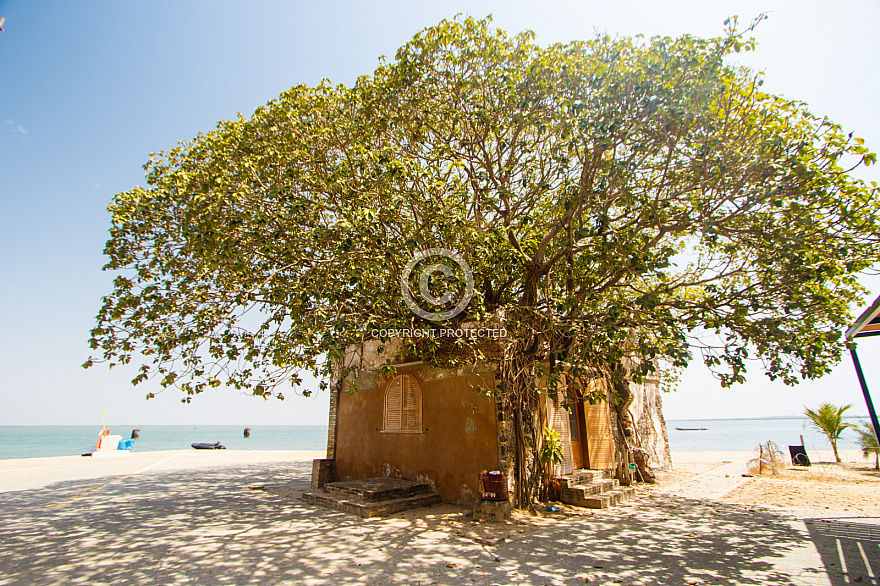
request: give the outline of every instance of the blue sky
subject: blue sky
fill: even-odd
[[[880,4],[873,2],[450,2],[440,5],[411,2],[102,2],[0,1],[0,15],[7,19],[0,37],[0,425],[95,424],[107,409],[109,422],[123,424],[323,424],[326,418],[327,395],[309,399],[291,396],[281,404],[222,390],[198,397],[192,405],[182,405],[174,389],[145,402],[149,386],[130,387],[131,370],[78,367],[89,354],[86,341],[102,296],[110,291],[110,276],[101,271],[109,221],[106,206],[114,194],[144,183],[142,166],[151,152],[166,149],[242,112],[245,116],[295,83],[315,84],[323,78],[346,84],[375,69],[380,55],[390,56],[417,31],[460,12],[480,17],[493,13],[495,25],[513,32],[532,28],[540,43],[589,38],[596,30],[615,34],[720,35],[725,17],[737,14],[746,22],[764,10],[771,15],[757,30],[758,52],[741,56],[741,63],[766,72],[765,90],[806,101],[815,113],[827,115],[880,150],[880,115],[877,108]],[[855,413],[866,411],[848,358],[829,377],[791,389],[767,381],[755,367],[747,385],[724,391],[699,364],[686,372],[678,391],[665,397],[667,418],[736,417],[795,414],[822,401],[856,404]],[[880,338],[863,341],[860,351],[880,404]],[[880,279],[866,279],[874,295],[880,294]],[[862,177],[880,182],[880,174],[873,166]]]

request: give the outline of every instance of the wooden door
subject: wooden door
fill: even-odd
[[[602,470],[611,469],[615,467],[614,447],[609,406],[607,401],[599,401],[594,404],[580,402],[584,409],[585,426],[588,450],[587,456],[591,469]]]
[[[575,468],[572,451],[572,443],[570,439],[569,426],[569,414],[564,405],[567,397],[561,395],[551,398],[547,396],[547,408],[548,426],[558,434],[561,444],[564,462],[554,467],[554,475],[562,475],[571,474]]]
[[[571,449],[574,467],[576,469],[588,468],[589,464],[588,451],[586,445],[585,424],[584,412],[582,399],[573,392],[569,394],[569,398],[572,403],[571,410],[569,414],[569,425]]]

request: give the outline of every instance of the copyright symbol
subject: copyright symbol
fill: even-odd
[[[474,293],[474,280],[473,275],[467,263],[461,255],[456,252],[443,248],[430,248],[422,251],[414,255],[406,265],[401,276],[401,289],[406,306],[415,314],[427,320],[438,322],[447,320],[459,314],[466,308]],[[453,302],[455,295],[453,291],[447,289],[441,296],[436,296],[430,289],[431,279],[434,274],[441,273],[448,281],[454,279],[455,275],[453,265],[457,266],[464,278],[465,288],[461,298],[455,307],[439,311],[433,311],[425,310],[417,304],[410,286],[411,278],[416,266],[421,260],[437,257],[445,260],[426,265],[422,268],[418,276],[418,293],[422,300],[438,309]]]

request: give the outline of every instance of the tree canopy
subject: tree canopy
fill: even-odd
[[[123,364],[146,356],[134,383],[156,376],[190,396],[223,383],[261,396],[282,395],[280,383],[299,383],[302,370],[325,379],[349,345],[368,339],[375,328],[430,326],[406,307],[399,285],[402,268],[420,250],[439,246],[460,252],[473,270],[476,291],[467,311],[450,321],[502,319],[529,364],[550,360],[570,368],[616,363],[631,352],[685,366],[697,349],[726,386],[744,380],[748,357],[762,358],[768,375],[790,384],[826,373],[844,347],[839,331],[850,321],[848,306],[862,299],[857,277],[878,261],[880,192],[851,175],[852,168],[876,161],[862,141],[800,102],[762,92],[762,76],[734,64],[731,56],[754,47],[750,27],[738,32],[734,19],[720,37],[597,38],[541,47],[529,31],[513,36],[491,28],[489,20],[446,20],[417,34],[392,60],[350,86],[295,86],[245,118],[220,122],[217,128],[149,159],[146,185],[117,195],[109,207],[112,217],[106,269],[119,272],[100,312],[90,341],[97,360]],[[436,340],[409,341],[411,351],[429,360],[439,356]],[[479,349],[460,339],[463,355],[479,360]],[[649,359],[635,377],[655,368]]]

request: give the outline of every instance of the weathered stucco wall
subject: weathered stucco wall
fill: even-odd
[[[375,477],[390,477],[429,481],[445,502],[471,505],[477,498],[479,472],[499,469],[495,401],[479,391],[479,387],[494,389],[494,371],[466,376],[449,376],[458,373],[434,368],[406,369],[418,379],[422,390],[422,433],[403,433],[383,432],[384,391],[389,381],[375,374],[358,382],[360,390],[351,395],[344,391],[338,396],[335,460],[335,479],[339,481]],[[371,377],[375,383],[366,389]]]
[[[662,411],[662,399],[658,381],[649,379],[643,384],[630,383],[630,389],[633,394],[633,402],[629,409],[634,420],[637,436],[637,444],[649,454],[649,466],[656,470],[667,470],[672,468],[672,462],[665,421]]]

